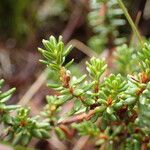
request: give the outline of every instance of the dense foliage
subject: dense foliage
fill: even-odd
[[[72,75],[68,68],[72,61],[67,64],[64,64],[66,56],[70,50],[71,47],[65,48],[60,36],[58,42],[52,35],[49,40],[43,41],[45,49],[38,48],[40,52],[41,52],[45,59],[43,62],[49,67],[58,75],[60,80],[55,84],[49,84],[48,86],[59,92],[59,96],[52,96],[48,97],[49,105],[49,114],[54,114],[60,109],[62,105],[68,101],[73,101],[74,105],[70,112],[66,113],[69,118],[65,119],[61,118],[53,119],[58,126],[57,131],[60,135],[65,133],[58,129],[59,126],[64,125],[72,124],[71,127],[76,129],[80,135],[88,135],[95,139],[95,144],[100,145],[104,144],[109,147],[111,146],[115,148],[117,146],[123,149],[135,149],[139,149],[144,142],[148,147],[149,143],[149,116],[148,112],[150,108],[149,107],[149,84],[150,77],[149,73],[150,67],[150,46],[146,43],[143,48],[139,48],[139,51],[133,56],[140,62],[136,70],[134,67],[133,71],[134,75],[128,75],[114,74],[106,75],[105,79],[103,77],[106,71],[107,66],[104,60],[93,57],[90,61],[86,63],[87,67],[88,74],[84,75],[79,78]],[[124,61],[120,61],[124,58],[117,59],[119,65],[125,66]],[[119,49],[125,50],[129,50],[128,46],[124,46]],[[128,65],[133,65],[130,61],[130,59]],[[132,58],[132,53],[129,51]],[[120,50],[117,52],[120,53]],[[128,59],[128,57],[124,56]],[[78,122],[77,124],[74,122]]]

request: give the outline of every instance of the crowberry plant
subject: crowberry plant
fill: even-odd
[[[29,108],[25,108],[17,105],[7,105],[6,102],[16,90],[13,88],[5,92],[0,91],[0,112],[1,114],[0,119],[2,126],[1,139],[12,142],[14,145],[17,144],[27,145],[33,137],[41,139],[46,139],[50,138],[50,131],[53,129],[60,139],[65,140],[75,137],[87,135],[93,142],[95,146],[111,150],[115,149],[130,150],[150,149],[150,103],[150,43],[144,43],[121,0],[117,0],[128,20],[133,30],[138,36],[140,43],[136,51],[132,48],[125,45],[118,47],[115,53],[117,70],[109,74],[105,59],[101,59],[93,57],[85,63],[87,72],[79,77],[76,77],[70,70],[70,66],[72,66],[74,59],[67,63],[66,62],[66,58],[73,46],[66,47],[60,35],[57,40],[53,35],[47,40],[43,40],[43,48],[38,49],[44,58],[40,62],[44,63],[47,67],[56,77],[56,81],[50,82],[48,83],[48,87],[56,91],[56,95],[46,95],[47,103],[39,116],[31,116]],[[64,105],[69,102],[73,104],[72,108],[68,110],[64,116],[60,115]],[[0,87],[2,87],[4,81],[0,79]],[[115,2],[115,6],[117,1],[110,1],[109,4]],[[119,15],[123,12],[119,9],[116,13],[119,11]],[[101,1],[104,3],[108,2],[108,1]]]
[[[100,146],[105,145],[107,149],[110,147],[114,148],[117,146],[119,147],[117,148],[140,149],[142,144],[146,144],[147,148],[149,145],[149,112],[148,114],[149,106],[149,85],[150,77],[149,73],[150,67],[149,62],[150,64],[150,48],[149,44],[145,44],[135,55],[136,59],[139,60],[139,64],[134,72],[134,75],[129,75],[123,76],[120,74],[111,74],[105,77],[103,77],[106,71],[107,66],[105,60],[96,58],[94,57],[89,60],[91,61],[86,62],[86,67],[88,74],[84,75],[79,78],[75,77],[68,69],[69,65],[71,65],[72,61],[66,64],[65,63],[65,57],[68,53],[70,51],[70,47],[66,48],[63,44],[61,36],[60,36],[58,42],[52,35],[49,40],[43,42],[45,49],[38,48],[40,52],[41,52],[45,59],[43,62],[55,72],[59,77],[59,81],[55,84],[48,84],[48,86],[59,92],[58,96],[47,96],[48,102],[45,110],[51,117],[49,116],[50,122],[55,120],[55,123],[58,135],[64,135],[68,136],[64,130],[64,126],[72,125],[70,127],[76,129],[79,133],[79,135],[88,135],[95,139],[95,144]],[[57,113],[61,108],[61,106],[69,101],[73,101],[74,105],[70,112],[68,112],[64,118],[55,116],[59,118],[53,118]],[[124,61],[120,60],[124,58],[120,58],[118,63],[124,65]],[[128,50],[128,46],[123,46],[122,49]]]

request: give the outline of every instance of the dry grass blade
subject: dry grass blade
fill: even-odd
[[[18,103],[19,104],[23,106],[28,105],[29,102],[35,94],[40,88],[44,83],[45,82],[47,77],[46,72],[47,71],[43,71],[38,78],[32,85],[22,98]]]

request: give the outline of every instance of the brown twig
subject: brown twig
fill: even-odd
[[[51,136],[52,138],[47,141],[51,144],[49,145],[51,145],[57,149],[58,150],[68,150],[68,149],[65,144],[64,144],[59,140],[54,132],[55,131],[52,131]]]
[[[76,115],[72,117],[66,119],[62,121],[58,122],[58,124],[70,124],[74,122],[80,122],[84,120],[85,118],[85,120],[89,120],[96,112],[95,108],[94,110],[91,110],[87,113],[82,113],[78,115]]]
[[[62,124],[58,126],[60,127],[59,128],[64,132],[68,139],[69,139],[73,138],[74,132],[74,130],[71,130],[66,126]]]
[[[89,139],[89,136],[84,136],[82,137],[76,142],[74,147],[73,150],[82,150],[86,144]]]
[[[80,9],[78,5],[75,5],[75,7],[71,15],[67,25],[62,34],[63,36],[63,38],[65,42],[68,41],[71,36],[76,28],[78,24],[81,20],[82,14],[82,12],[81,7]]]
[[[95,58],[98,54],[93,51],[92,49],[87,46],[82,42],[76,39],[72,39],[67,45],[71,45],[75,47],[79,50],[85,54],[89,57],[91,57],[95,56]]]
[[[18,104],[23,106],[28,104],[29,102],[35,94],[40,88],[46,80],[47,76],[45,72],[45,69],[40,75],[38,78],[32,85],[22,98],[18,103]]]

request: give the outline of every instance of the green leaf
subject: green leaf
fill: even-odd
[[[4,83],[4,79],[0,79],[0,89],[2,87]]]
[[[42,138],[42,132],[41,134],[40,130],[33,129],[32,132],[33,136],[37,137],[38,138]]]
[[[47,84],[48,87],[53,88],[59,88],[61,86],[58,84],[54,84],[51,83]]]
[[[14,93],[16,89],[17,88],[13,88],[5,92],[0,94],[0,100]]]
[[[136,98],[134,97],[131,97],[127,98],[124,102],[125,104],[130,105],[137,103],[136,102]]]
[[[29,135],[23,135],[21,141],[22,145],[24,145],[24,146],[28,144],[30,140],[31,140]]]
[[[79,96],[83,94],[83,90],[81,89],[75,89],[74,91],[74,95],[77,96]]]
[[[66,138],[65,134],[64,133],[59,127],[55,127],[55,131],[57,135],[60,139],[65,140]]]
[[[113,106],[113,108],[117,110],[121,108],[123,106],[123,102],[117,102],[119,103],[115,103]]]
[[[95,103],[95,100],[93,99],[87,99],[83,102],[89,106]]]
[[[63,104],[69,100],[72,99],[73,96],[71,95],[65,95],[67,96],[62,96],[58,98],[59,99],[55,102],[56,106],[57,104],[58,106]]]
[[[81,76],[79,79],[75,79],[77,80],[73,82],[73,85],[77,85],[84,81],[86,79],[87,75],[85,75]]]
[[[21,132],[17,134],[16,134],[14,139],[13,142],[14,145],[18,144],[21,140],[23,136]]]
[[[65,66],[65,68],[68,68],[73,64],[74,60],[73,58],[72,60],[68,62]]]
[[[106,110],[108,114],[112,115],[114,111],[112,107],[107,107],[107,109]]]
[[[40,130],[40,131],[42,135],[42,137],[48,139],[46,138],[50,138],[50,133],[47,131],[43,129]]]
[[[134,146],[133,150],[141,150],[141,146],[140,142],[134,139],[133,142],[133,148]]]
[[[67,56],[69,54],[73,47],[71,44],[65,51],[63,55],[63,56]]]

